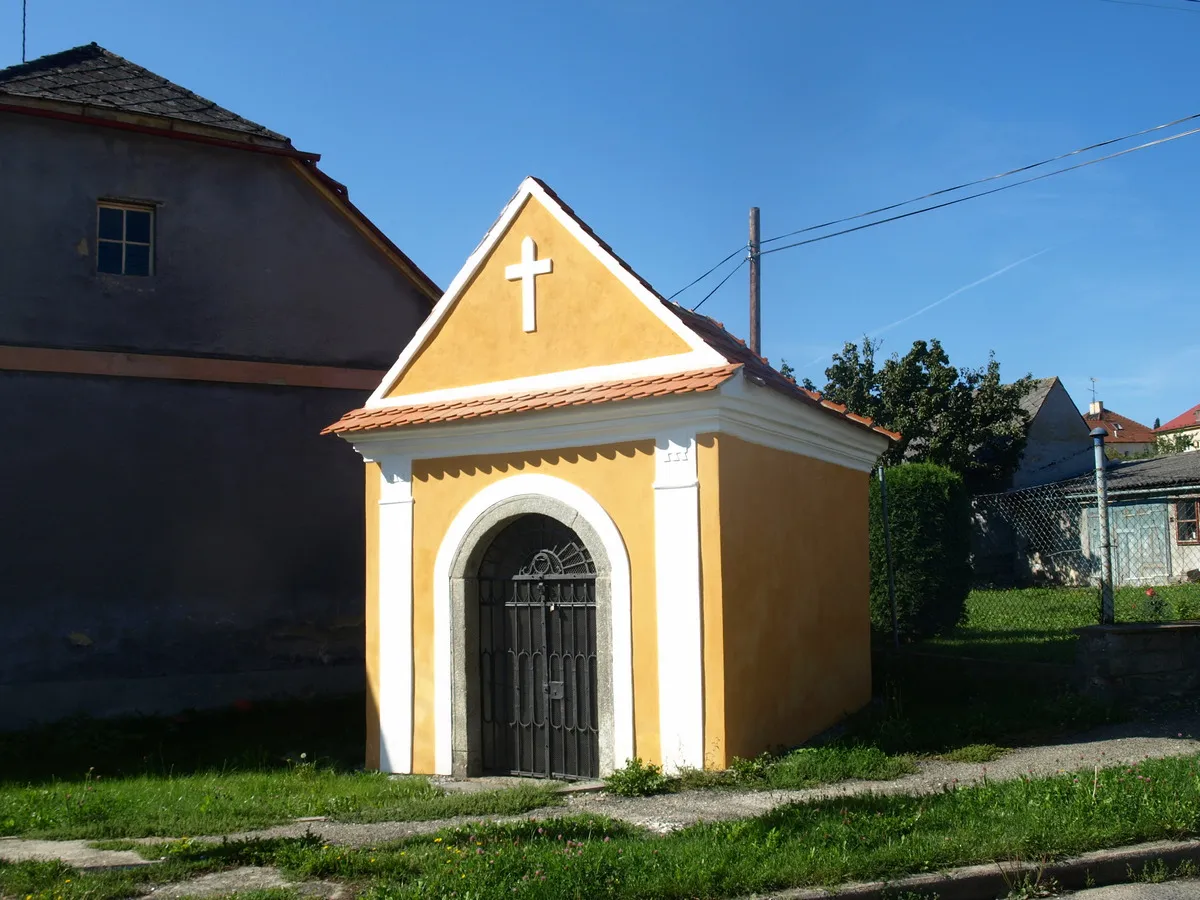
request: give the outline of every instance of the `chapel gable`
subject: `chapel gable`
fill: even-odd
[[[686,367],[687,356],[698,352],[712,356],[703,343],[541,183],[528,178],[450,288],[434,313],[385,382],[380,400],[402,399],[434,392],[511,382],[589,370],[581,380],[599,381],[636,376],[643,361],[677,358],[680,365],[669,366],[676,371]]]

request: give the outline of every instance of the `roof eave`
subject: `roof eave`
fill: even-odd
[[[134,113],[93,104],[51,100],[0,91],[0,111],[100,126],[171,138],[186,140],[279,155],[316,162],[321,158],[320,154],[296,150],[288,140],[278,140],[245,132],[208,126],[181,119],[144,113]]]
[[[338,206],[344,214],[404,272],[428,301],[430,311],[443,294],[441,288],[371,220],[350,200],[348,188],[317,167],[315,160],[298,160],[298,166],[303,174],[315,181],[315,186]]]

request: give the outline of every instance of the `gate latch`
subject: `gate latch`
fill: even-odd
[[[549,684],[549,699],[554,700],[563,700],[565,692],[564,689],[564,682],[560,681],[551,681]]]

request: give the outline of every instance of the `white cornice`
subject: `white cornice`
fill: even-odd
[[[468,421],[344,435],[366,459],[394,456],[416,459],[495,455],[609,445],[651,439],[670,432],[723,433],[754,443],[869,473],[888,444],[887,438],[826,412],[735,377],[716,391],[493,417]]]

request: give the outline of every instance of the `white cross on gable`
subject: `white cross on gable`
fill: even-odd
[[[540,260],[536,259],[536,244],[531,237],[525,236],[521,245],[521,262],[508,265],[505,271],[506,279],[512,281],[520,280],[522,284],[522,313],[523,331],[533,333],[536,329],[536,303],[535,276],[552,272],[552,260],[548,258]]]

